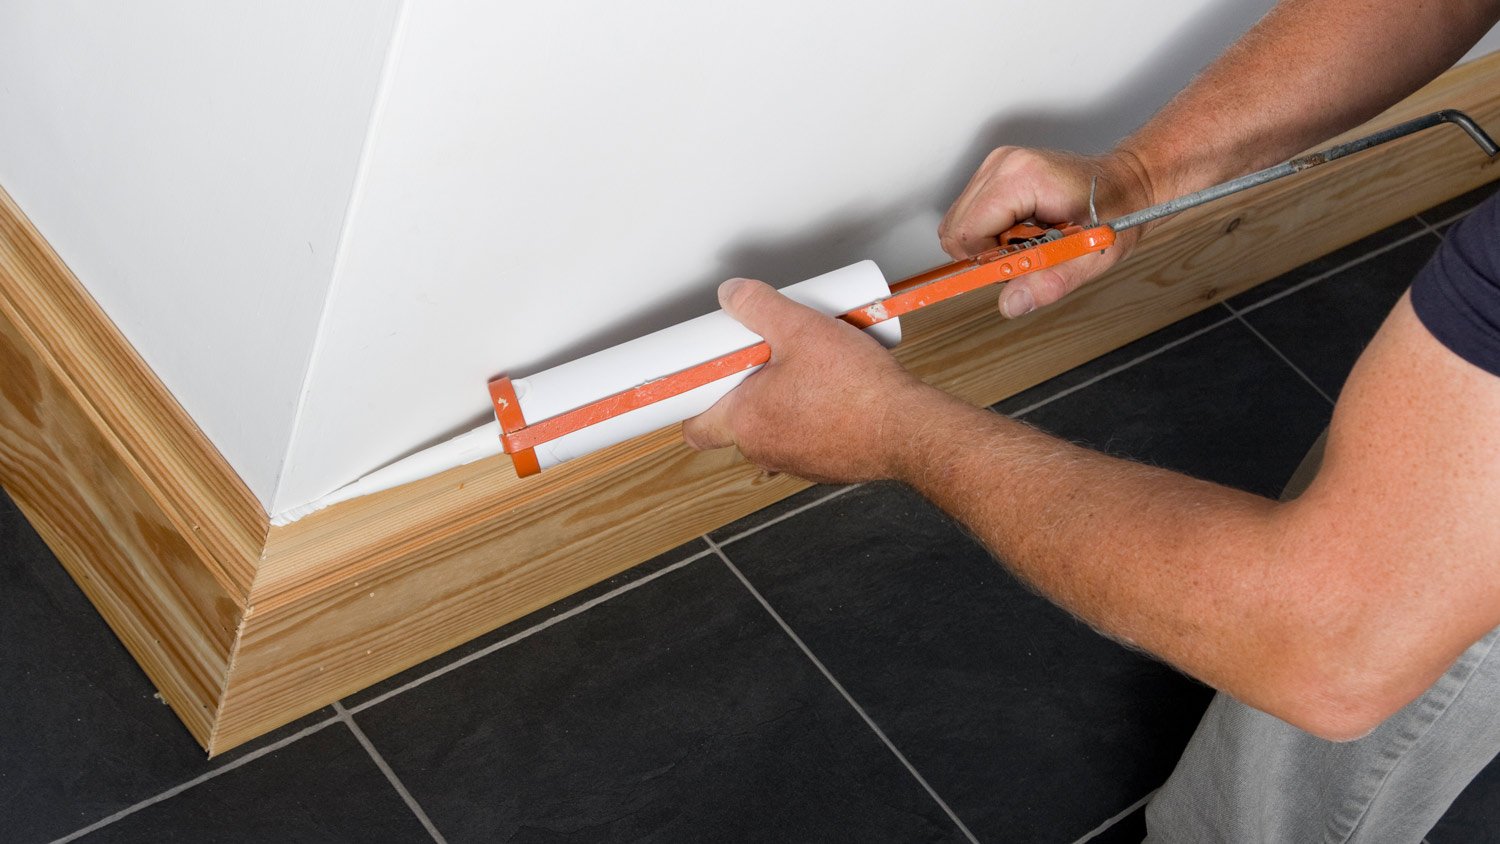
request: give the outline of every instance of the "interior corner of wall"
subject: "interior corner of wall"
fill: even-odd
[[[396,0],[397,4],[378,78],[372,93],[358,161],[345,204],[333,261],[314,340],[304,367],[290,434],[274,480],[270,509],[272,515],[306,504],[309,500],[292,500],[289,496],[289,483],[298,453],[303,449],[308,427],[307,410],[318,362],[325,348],[340,287],[345,274],[351,235],[368,176],[372,152],[397,63],[408,14],[412,0]],[[290,493],[297,498],[307,498],[303,494]]]

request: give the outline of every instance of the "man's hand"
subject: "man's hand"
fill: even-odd
[[[990,153],[948,212],[938,231],[944,251],[958,260],[996,247],[999,233],[1031,218],[1043,223],[1089,223],[1090,182],[1097,177],[1095,204],[1101,220],[1153,204],[1150,180],[1135,157],[1122,151],[1109,156],[1089,157],[1060,152],[1004,146]],[[1000,293],[999,308],[1006,317],[1018,317],[1058,300],[1129,254],[1139,234],[1134,229],[1121,234],[1114,248],[1024,276],[1006,284]]]
[[[748,460],[768,471],[784,471],[807,479],[828,482],[854,482],[897,476],[905,423],[922,418],[929,405],[952,400],[909,374],[877,341],[853,326],[788,299],[763,282],[734,278],[719,287],[719,299],[725,311],[768,342],[773,354],[766,365],[704,413],[683,423],[684,440],[698,450],[737,445]]]

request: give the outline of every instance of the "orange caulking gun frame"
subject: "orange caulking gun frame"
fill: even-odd
[[[907,314],[922,307],[982,287],[1030,273],[1112,245],[1116,233],[1105,225],[1086,229],[1075,226],[1046,230],[1023,225],[1006,232],[1006,242],[1019,241],[934,269],[892,285],[892,294],[843,314],[840,318],[862,329]],[[501,426],[503,450],[512,455],[518,475],[524,477],[540,470],[533,448],[571,433],[767,362],[772,352],[764,341],[601,399],[542,421],[526,424],[511,379],[503,376],[490,382],[489,390]]]
[[[1444,123],[1460,126],[1489,157],[1500,151],[1490,136],[1462,112],[1445,109],[1357,139],[1100,224],[1096,217],[1088,227],[1066,224],[1044,228],[1026,223],[1004,232],[997,248],[935,268],[891,285],[891,295],[839,316],[844,320],[862,329],[970,291],[1009,280],[1095,252],[1100,252],[1114,244],[1117,233]],[[768,362],[772,351],[764,341],[589,403],[547,419],[527,423],[510,379],[504,375],[489,382],[489,393],[500,425],[503,450],[512,456],[517,475],[523,477],[539,472],[535,446]],[[1093,190],[1088,201],[1093,215]]]

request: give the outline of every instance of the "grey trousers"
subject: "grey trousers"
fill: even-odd
[[[1356,844],[1419,843],[1462,790],[1500,752],[1500,648],[1495,648],[1499,627],[1471,646],[1433,686],[1364,738],[1343,744],[1322,740],[1220,693],[1214,698],[1172,775],[1151,801],[1146,812],[1149,844],[1209,844],[1303,843]],[[1305,488],[1320,459],[1322,439],[1287,488],[1290,498]]]

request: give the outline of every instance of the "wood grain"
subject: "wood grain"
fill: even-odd
[[[155,500],[177,532],[182,534],[211,573],[229,592],[247,596],[263,547],[269,520],[255,497],[9,197],[0,190],[0,295],[12,320],[76,400]]]
[[[236,491],[243,488],[165,391],[6,196],[0,193],[0,390],[0,482],[200,742],[208,743],[227,677],[229,657],[259,549],[253,515]]]
[[[728,452],[695,455],[682,446],[675,428],[650,434],[525,480],[515,479],[505,458],[488,460],[322,512],[271,532],[246,616],[212,749],[221,751],[803,488],[794,478],[766,479]],[[995,317],[993,293],[975,294],[910,317],[898,358],[924,378],[975,403],[992,403],[1497,176],[1497,170],[1452,127],[1435,130],[1181,216],[1161,226],[1132,260],[1055,308],[1012,323]],[[1484,125],[1500,126],[1499,54],[1459,67],[1350,136],[1443,107],[1464,108]]]

